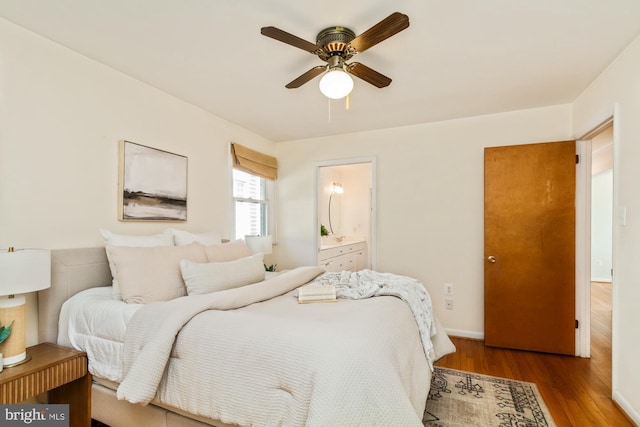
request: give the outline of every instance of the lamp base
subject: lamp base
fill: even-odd
[[[3,368],[9,368],[21,365],[28,362],[32,359],[31,355],[26,355],[25,358],[19,361],[13,363],[5,364],[4,363]]]
[[[25,313],[24,313],[26,298],[22,295],[6,298],[0,298],[0,325],[6,327],[12,324],[12,329],[10,335],[4,342],[0,344],[0,353],[2,353],[4,358],[4,366],[16,364],[22,362],[26,357],[25,332]]]

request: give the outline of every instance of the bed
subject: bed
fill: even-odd
[[[280,274],[265,281],[211,294],[193,294],[151,303],[113,301],[113,259],[108,259],[104,247],[52,250],[52,287],[39,293],[39,340],[75,347],[88,353],[94,382],[92,388],[92,418],[113,427],[137,425],[163,426],[296,425],[421,425],[431,377],[431,368],[415,317],[407,304],[399,298],[388,296],[360,299],[341,299],[336,303],[298,304],[295,295],[297,287],[320,277],[314,267],[305,267]],[[429,343],[434,360],[455,349],[435,318],[433,326],[437,332]],[[118,314],[107,314],[109,321],[92,317],[106,306],[115,306]],[[84,319],[72,326],[67,321],[79,318]]]

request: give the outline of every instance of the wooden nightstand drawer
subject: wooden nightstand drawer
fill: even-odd
[[[66,403],[70,405],[70,427],[90,426],[91,412],[91,376],[88,372],[87,355],[82,352],[49,343],[42,343],[27,349],[27,357],[32,357],[29,362],[10,368],[5,368],[0,374],[0,404],[7,404],[19,403],[44,392],[49,392],[49,403]]]

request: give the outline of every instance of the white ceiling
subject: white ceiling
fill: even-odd
[[[576,97],[640,32],[640,0],[323,0],[55,0],[0,0],[0,16],[276,142],[398,126],[572,102]],[[313,66],[324,64],[315,55],[260,35],[260,27],[272,25],[314,43],[318,32],[328,26],[343,25],[360,34],[396,10],[409,15],[410,27],[353,58],[394,80],[388,88],[378,89],[356,78],[349,112],[345,109],[344,100],[330,101],[319,93],[317,78],[297,89],[287,89],[283,86]]]

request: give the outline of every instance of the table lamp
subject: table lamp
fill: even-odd
[[[29,249],[15,250],[11,247],[7,250],[0,250],[0,326],[7,327],[11,326],[11,333],[0,345],[0,352],[3,356],[4,367],[9,367],[24,363],[30,360],[26,352],[25,304],[26,300],[23,294],[49,288],[51,275],[51,255],[49,250],[41,249]]]

